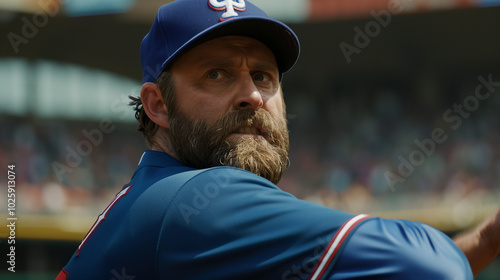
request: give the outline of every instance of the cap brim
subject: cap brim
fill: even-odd
[[[162,70],[166,69],[180,56],[196,46],[212,39],[227,36],[246,36],[260,41],[266,45],[274,54],[281,74],[285,73],[294,66],[298,58],[300,51],[300,45],[297,37],[289,27],[280,22],[273,19],[261,17],[240,17],[227,20],[203,31],[196,35],[183,45],[164,62],[162,66]]]

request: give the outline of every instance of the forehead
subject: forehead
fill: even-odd
[[[242,36],[225,36],[210,40],[199,45],[190,50],[177,59],[173,64],[173,67],[181,65],[188,66],[193,66],[210,63],[210,62],[217,63],[217,61],[228,60],[240,60],[241,57],[244,57],[253,63],[267,64],[271,67],[275,67],[277,70],[277,63],[274,55],[270,49],[263,43],[253,38]]]

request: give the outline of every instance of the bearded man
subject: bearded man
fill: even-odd
[[[276,186],[287,166],[289,145],[285,106],[281,84],[283,76],[295,63],[299,54],[299,42],[293,31],[282,23],[268,18],[260,9],[245,0],[179,0],[161,7],[150,31],[142,43],[143,84],[140,98],[132,98],[142,132],[150,149],[145,152],[131,180],[102,213],[57,279],[384,279],[469,279],[497,255],[500,245],[498,236],[499,218],[490,220],[476,231],[463,237],[455,243],[442,233],[426,225],[408,221],[380,219],[366,215],[354,215],[297,199]]]

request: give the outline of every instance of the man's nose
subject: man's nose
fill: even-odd
[[[235,109],[246,109],[250,108],[255,110],[264,106],[264,101],[261,94],[259,90],[255,84],[252,76],[249,74],[241,77],[239,81],[240,85],[234,101],[234,105]]]

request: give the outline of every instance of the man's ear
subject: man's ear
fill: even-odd
[[[148,82],[143,85],[141,89],[141,99],[142,105],[148,117],[155,123],[160,126],[165,128],[169,128],[168,119],[168,114],[167,110],[161,91],[155,83]]]

